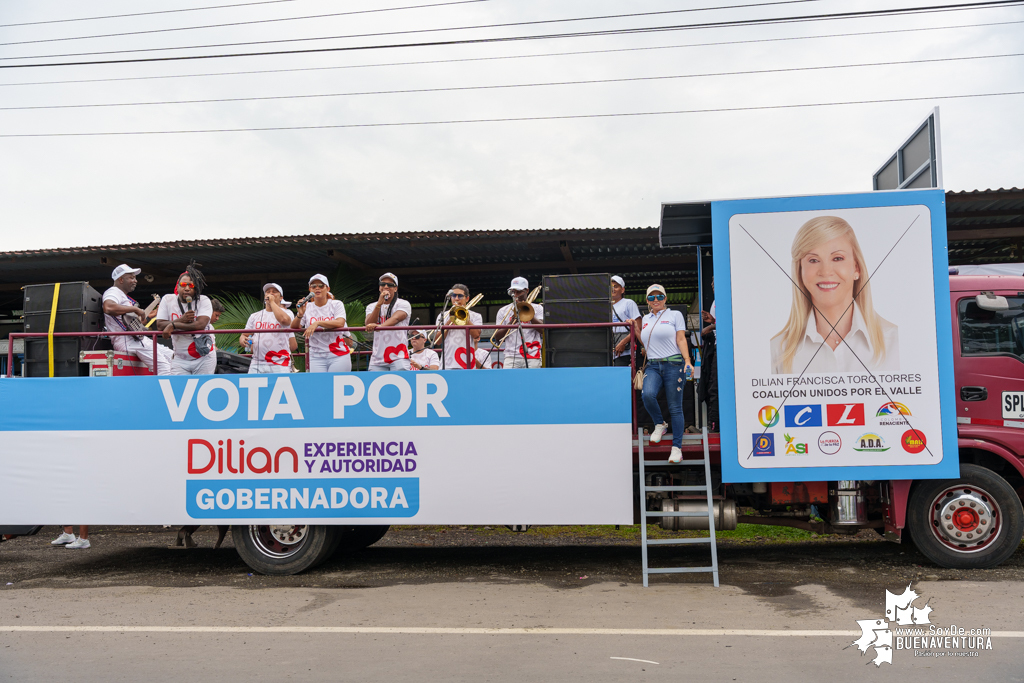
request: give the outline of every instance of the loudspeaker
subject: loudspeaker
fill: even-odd
[[[57,312],[73,311],[102,313],[102,302],[100,293],[85,282],[70,282],[61,284],[57,305]],[[23,287],[24,295],[23,304],[24,314],[39,313],[48,314],[52,311],[54,283],[37,285],[27,285]],[[80,331],[78,330],[63,330],[67,331]]]
[[[543,281],[544,322],[550,324],[570,324],[604,322],[612,322],[612,307],[610,297],[611,278],[609,274],[545,275]],[[547,367],[587,367],[611,365],[611,335],[610,328],[555,329],[546,331]]]
[[[24,332],[45,333],[49,331],[52,314],[54,332],[100,332],[104,330],[101,295],[86,282],[61,283],[57,299],[56,313],[53,312],[55,284],[30,285],[24,286],[23,321]],[[79,366],[79,351],[97,349],[101,343],[100,337],[55,337],[53,342],[54,376],[87,376],[87,366]],[[25,340],[25,377],[49,377],[48,339],[34,338]]]
[[[548,367],[597,367],[610,366],[612,361],[610,328],[547,329],[546,353]]]
[[[543,288],[543,300],[546,312],[548,304],[555,302],[593,301],[605,301],[610,305],[610,297],[611,279],[609,274],[578,274],[576,275],[552,275],[544,276],[542,280]]]

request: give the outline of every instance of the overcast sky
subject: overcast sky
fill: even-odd
[[[956,191],[1024,185],[1024,95],[993,97],[791,109],[608,118],[314,130],[88,137],[0,138],[0,251],[185,239],[379,231],[617,227],[658,225],[660,202],[871,190],[871,175],[935,105],[940,106],[945,188]],[[33,106],[320,94],[662,76],[1024,53],[1024,6],[903,16],[484,44],[94,66],[0,69],[0,84],[265,70],[387,65],[256,74],[0,87],[0,108]],[[1024,91],[1024,56],[961,61],[598,84],[180,105],[0,111],[1,134],[182,130],[381,123],[646,112]],[[9,57],[333,36],[555,19],[741,4],[741,0],[490,0],[456,5],[230,27],[15,45],[8,43],[428,4],[437,0],[292,0],[212,10],[0,28],[0,65],[56,60]],[[451,40],[827,13],[933,4],[924,0],[813,0],[796,4],[518,27],[148,53],[157,56]],[[0,25],[235,3],[242,0],[130,2],[1,0]],[[617,52],[408,65],[394,63],[597,51]],[[1023,23],[852,36],[842,34],[998,23]],[[124,59],[136,53],[59,60]],[[833,37],[764,42],[768,39],[825,35]]]

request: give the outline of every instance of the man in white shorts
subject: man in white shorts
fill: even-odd
[[[106,330],[119,332],[129,330],[122,316],[129,313],[136,315],[142,323],[146,323],[146,313],[128,294],[135,290],[137,283],[136,277],[142,269],[134,269],[125,264],[120,264],[111,274],[115,284],[104,292],[102,301]],[[115,351],[133,355],[147,365],[153,372],[154,346],[152,337],[138,337],[119,335],[111,337],[112,344]],[[156,345],[157,359],[156,374],[169,374],[172,355],[171,350],[164,346]]]
[[[410,370],[407,332],[401,330],[393,330],[387,329],[397,325],[407,325],[411,317],[412,310],[409,301],[397,297],[398,277],[389,271],[379,278],[379,298],[366,313],[366,330],[374,334],[372,351],[368,371],[395,371]]]
[[[283,291],[280,285],[271,282],[263,286],[264,300],[264,308],[252,314],[246,322],[245,329],[273,330],[273,332],[240,335],[240,343],[252,354],[249,370],[250,374],[270,374],[289,373],[291,369],[291,354],[298,348],[294,333],[282,331],[289,328],[294,316],[288,308],[290,302],[283,301]]]
[[[180,331],[204,331],[210,322],[213,312],[212,304],[209,298],[201,293],[203,283],[201,274],[191,266],[180,275],[173,295],[164,296],[161,300],[157,316],[157,325],[162,329],[164,336],[172,339],[173,353],[170,375],[213,375],[216,369],[216,359],[212,335],[171,334]]]

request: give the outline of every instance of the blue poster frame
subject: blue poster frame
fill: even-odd
[[[730,483],[801,481],[936,479],[959,478],[959,468],[949,284],[945,194],[942,189],[927,189],[860,193],[715,201],[711,203],[714,269],[716,273],[731,273],[729,230],[730,219],[737,214],[832,210],[917,205],[926,206],[930,212],[934,293],[943,457],[939,463],[925,465],[798,467],[745,469],[740,464],[740,441],[737,420],[733,337],[734,333],[731,277],[716,278],[716,298],[717,360],[721,457],[723,481]],[[748,439],[742,442],[746,450],[751,446]]]

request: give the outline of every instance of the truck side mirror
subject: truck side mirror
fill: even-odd
[[[1002,296],[998,296],[991,292],[982,292],[975,297],[976,304],[980,309],[988,311],[1003,311],[1008,310],[1009,306],[1006,298]]]

